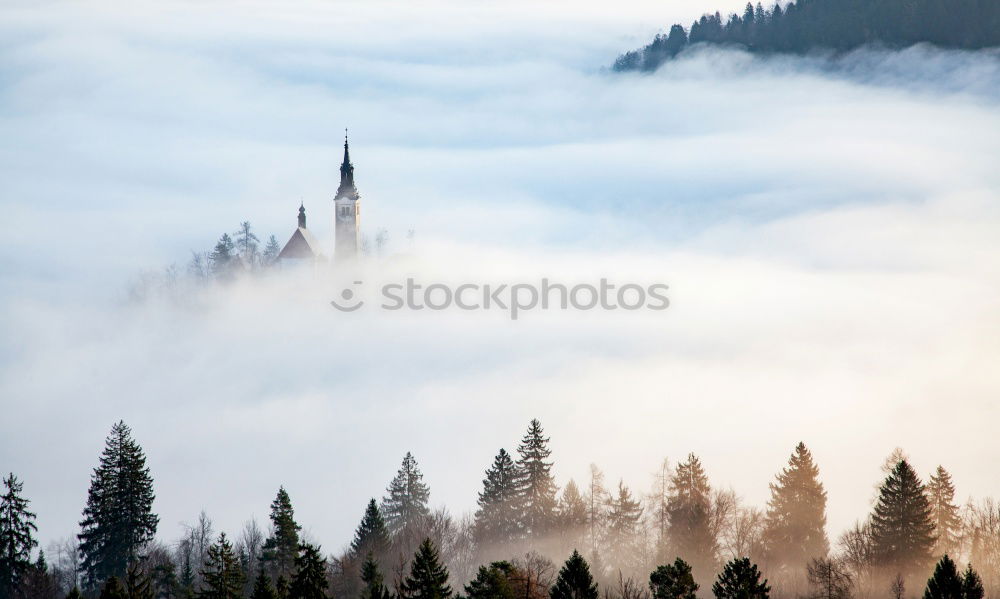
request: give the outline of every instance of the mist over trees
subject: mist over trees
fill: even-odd
[[[93,473],[79,536],[49,546],[52,563],[37,546],[35,517],[19,477],[7,475],[0,503],[0,599],[572,599],[694,599],[711,595],[718,599],[983,599],[1000,597],[1000,505],[989,499],[959,507],[955,502],[955,485],[947,471],[939,466],[924,484],[901,450],[890,455],[870,513],[831,544],[826,531],[826,495],[818,465],[805,444],[799,443],[775,476],[766,510],[744,505],[734,492],[713,487],[703,462],[694,453],[672,466],[666,460],[653,476],[650,493],[636,493],[621,479],[610,492],[595,465],[583,490],[571,479],[560,489],[554,476],[553,450],[540,422],[532,419],[513,456],[502,448],[485,468],[475,513],[459,518],[430,504],[431,493],[415,456],[407,451],[381,502],[372,497],[364,505],[352,539],[344,539],[343,549],[329,554],[301,536],[290,492],[280,485],[271,506],[267,533],[252,519],[234,537],[216,529],[204,511],[174,542],[158,541],[152,477],[143,450],[124,421],[114,424]]]
[[[699,43],[739,47],[755,53],[785,53],[804,54],[816,50],[847,51],[866,45],[900,48],[926,42],[945,48],[981,49],[1000,45],[1000,3],[993,0],[794,0],[786,4],[777,2],[769,8],[748,2],[742,14],[732,13],[727,18],[718,12],[703,15],[686,30],[679,24],[673,25],[666,34],[658,34],[651,43],[640,49],[627,52],[618,57],[613,66],[616,71],[652,71],[690,46]]]
[[[283,245],[274,234],[269,234],[263,245],[250,221],[242,221],[233,233],[223,233],[210,250],[198,251],[192,250],[190,258],[184,267],[174,263],[160,270],[148,270],[137,275],[129,284],[127,292],[130,300],[136,302],[163,297],[174,299],[184,298],[186,292],[215,284],[228,284],[243,278],[264,276],[282,267],[278,258]],[[383,228],[377,231],[374,247],[363,236],[361,252],[364,257],[373,258],[385,258],[391,248],[389,231]],[[411,228],[406,235],[407,248],[412,250],[416,232]]]

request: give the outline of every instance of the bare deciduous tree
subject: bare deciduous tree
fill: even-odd
[[[839,559],[821,558],[814,558],[807,566],[808,579],[810,586],[809,599],[851,599],[853,583],[851,576],[847,568]]]

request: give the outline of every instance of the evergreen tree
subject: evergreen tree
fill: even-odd
[[[587,498],[590,551],[590,556],[593,561],[595,576],[603,577],[603,569],[598,567],[598,541],[603,535],[607,505],[609,501],[609,495],[605,487],[603,474],[595,464],[590,465],[590,479]]]
[[[270,235],[264,249],[262,256],[263,265],[268,266],[273,265],[277,260],[280,253],[281,247],[279,243],[274,235]]]
[[[400,599],[449,599],[452,595],[452,590],[448,583],[449,574],[445,566],[441,563],[438,551],[428,537],[420,545],[412,561],[410,574],[405,578],[400,586]]]
[[[253,589],[250,596],[250,599],[277,599],[277,595],[275,590],[272,585],[270,580],[263,568],[261,568],[256,578],[255,579]]]
[[[978,574],[972,568],[971,563],[967,568],[963,576],[962,587],[962,593],[963,599],[984,599],[985,592],[982,580]]]
[[[45,558],[44,551],[40,550],[36,561],[31,565],[21,581],[16,593],[17,599],[59,599],[59,585],[57,580],[50,572]],[[139,599],[147,599],[143,597]]]
[[[526,535],[537,538],[545,534],[554,523],[556,503],[556,487],[551,471],[552,463],[547,461],[551,454],[548,444],[549,438],[544,436],[542,427],[537,419],[533,419],[518,448],[519,457],[517,461],[518,475],[517,493],[521,511],[521,527]]]
[[[272,526],[271,536],[267,539],[262,547],[262,560],[267,566],[274,577],[289,580],[295,571],[295,563],[299,550],[299,538],[298,533],[301,528],[294,519],[294,511],[288,494],[282,486],[278,491],[275,499],[272,503],[270,518]]]
[[[678,556],[672,565],[660,565],[650,575],[649,587],[652,599],[696,599],[696,591],[700,588],[693,578],[691,566]]]
[[[628,572],[637,568],[639,564],[639,540],[637,536],[639,525],[643,510],[639,501],[633,498],[629,489],[621,480],[618,486],[618,494],[610,503],[607,520],[608,547],[611,553],[611,559],[618,569]]]
[[[724,567],[723,572],[719,574],[717,581],[713,584],[712,591],[716,599],[768,599],[770,590],[766,579],[760,583],[760,573],[756,565],[751,563],[749,558],[740,558],[729,561]]]
[[[128,599],[154,599],[154,594],[151,580],[139,563],[132,563],[128,568],[125,580],[125,593]]]
[[[710,499],[711,489],[699,459],[690,453],[686,461],[678,464],[671,479],[671,490],[667,502],[669,553],[684,558],[692,567],[697,580],[703,580],[716,569],[717,542],[710,523],[711,504]]]
[[[117,576],[111,576],[104,582],[100,592],[99,599],[128,599],[124,589]]]
[[[574,546],[584,546],[588,522],[588,507],[586,499],[582,496],[576,483],[571,479],[564,488],[560,497],[557,508],[557,517],[558,527],[565,545]]]
[[[184,551],[182,557],[182,567],[178,582],[179,599],[191,599],[195,594],[195,589],[194,587],[196,578],[190,551]]]
[[[0,498],[0,599],[12,599],[15,593],[32,566],[30,559],[31,551],[37,544],[34,534],[37,530],[34,520],[37,516],[27,509],[29,501],[21,496],[23,485],[11,472],[3,481],[4,493]]]
[[[156,566],[153,570],[154,577],[153,578],[156,599],[179,599],[180,583],[176,574],[176,567],[173,561],[167,561],[164,563]]]
[[[209,547],[204,568],[201,572],[203,584],[198,594],[198,599],[242,599],[244,583],[243,574],[233,547],[226,537],[225,533],[220,533],[218,541]]]
[[[237,263],[236,249],[232,239],[228,234],[223,234],[209,255],[210,272],[220,278],[229,278],[233,273]]]
[[[396,535],[422,522],[429,514],[427,505],[429,498],[429,488],[423,482],[423,476],[412,453],[407,452],[399,470],[387,489],[387,494],[383,499],[381,510],[391,535]]]
[[[240,256],[248,266],[253,266],[257,263],[259,255],[258,249],[259,245],[259,238],[253,233],[250,221],[245,221],[240,224],[239,228],[235,233],[236,237],[235,244]]]
[[[882,484],[871,521],[874,560],[876,565],[892,573],[899,573],[905,576],[925,572],[930,563],[935,539],[931,508],[919,478],[906,460],[900,460]]]
[[[955,563],[945,554],[936,565],[933,573],[927,582],[922,599],[964,599],[963,586],[963,579],[959,574]]]
[[[87,587],[94,590],[109,576],[124,577],[130,564],[137,559],[142,548],[155,537],[159,519],[152,511],[154,497],[152,481],[143,451],[132,437],[130,428],[122,420],[112,427],[98,466],[93,472],[87,502],[80,525],[82,530],[78,537],[80,541],[81,567]]]
[[[808,449],[800,442],[791,456],[788,464],[770,485],[771,493],[764,530],[764,541],[770,561],[776,569],[785,568],[801,572],[811,559],[825,557],[829,550],[829,543],[825,532],[827,495],[818,477],[819,472]]]
[[[361,594],[360,599],[391,599],[391,594],[387,589],[384,583],[384,579],[372,554],[370,552],[362,566],[361,579],[364,584]]]
[[[65,599],[82,599],[82,595],[78,586],[74,585],[68,593]]]
[[[328,586],[326,575],[326,561],[321,555],[318,547],[310,544],[303,544],[295,561],[296,572],[289,588],[289,599],[325,599]]]
[[[742,17],[732,13],[724,24],[720,14],[705,14],[690,26],[689,44],[702,43],[739,45],[751,52],[782,52],[802,54],[817,50],[848,51],[867,44],[875,44],[892,48],[902,48],[918,43],[928,43],[943,47],[974,49],[1000,46],[1000,3],[991,1],[961,0],[946,2],[939,0],[885,0],[868,2],[855,0],[797,0],[786,4],[777,2],[769,12],[758,5],[756,9],[745,9]],[[661,34],[641,50],[626,52],[615,61],[614,70],[652,70],[678,53],[665,51],[665,37]]]
[[[387,526],[375,499],[373,497],[369,502],[361,522],[357,528],[350,549],[353,558],[357,559],[370,553],[382,557],[388,549],[390,541]]]
[[[507,561],[492,562],[489,566],[480,566],[476,576],[469,584],[464,587],[466,599],[515,599],[515,587],[511,580],[515,573],[515,567]]]
[[[598,599],[599,594],[597,585],[592,578],[588,564],[575,549],[560,570],[555,582],[550,590],[550,599]]]
[[[933,552],[935,556],[944,555],[955,550],[958,545],[958,535],[961,524],[958,507],[954,503],[955,489],[950,475],[942,466],[938,466],[934,474],[930,477],[926,490],[931,509],[933,524],[934,522],[936,540]]]
[[[478,502],[479,507],[475,515],[474,530],[474,537],[479,546],[495,543],[503,545],[509,544],[519,537],[518,471],[514,461],[504,449],[500,449],[492,465],[486,472],[486,477],[483,481],[483,490],[479,493]]]

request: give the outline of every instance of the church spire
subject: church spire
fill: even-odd
[[[338,188],[336,197],[340,198],[344,197],[352,199],[357,199],[358,193],[354,183],[354,167],[350,160],[349,151],[349,145],[347,135],[347,129],[345,129],[344,154],[343,162],[340,167],[341,180]]]
[[[300,207],[298,213],[298,228],[306,228],[306,216],[304,207],[304,203],[300,203]]]

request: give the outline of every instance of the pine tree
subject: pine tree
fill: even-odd
[[[749,558],[741,558],[732,560],[725,565],[723,572],[719,574],[717,581],[713,584],[712,591],[716,599],[768,599],[770,590],[766,579],[760,583],[760,573],[756,565],[751,563]]]
[[[37,544],[34,534],[37,530],[34,520],[37,516],[27,509],[29,501],[21,496],[23,485],[11,472],[3,481],[4,493],[0,500],[0,599],[12,599],[15,593],[32,566],[30,559],[31,551]]]
[[[179,599],[191,599],[195,594],[195,589],[194,587],[196,578],[191,558],[191,551],[184,551],[182,557],[182,567],[178,582]]]
[[[819,472],[808,449],[800,442],[791,456],[788,464],[770,485],[771,493],[764,530],[764,541],[771,563],[777,568],[785,568],[801,572],[811,559],[825,557],[829,550],[829,543],[825,532],[827,495],[818,477]]]
[[[294,519],[294,511],[288,494],[282,486],[278,491],[275,499],[272,503],[270,518],[272,526],[271,536],[266,540],[262,548],[262,560],[270,570],[271,574],[276,578],[281,577],[289,581],[295,570],[295,562],[299,548],[299,538],[298,533],[301,528]]]
[[[276,262],[281,250],[279,243],[274,235],[270,235],[264,249],[262,256],[262,261],[265,266],[271,266]]]
[[[618,486],[618,493],[609,505],[607,532],[608,547],[611,553],[611,559],[618,569],[628,572],[637,569],[640,559],[637,534],[643,510],[639,501],[633,498],[629,489],[621,480]]]
[[[154,594],[151,580],[139,563],[132,563],[128,568],[125,580],[125,593],[128,599],[154,599]]]
[[[387,489],[387,494],[383,499],[381,510],[391,535],[395,536],[408,529],[422,522],[429,514],[427,505],[430,493],[427,485],[423,483],[423,476],[412,453],[407,452],[399,470]]]
[[[82,599],[82,595],[78,586],[74,585],[71,590],[67,594],[65,599]]]
[[[248,266],[255,266],[259,256],[258,252],[259,240],[257,236],[253,233],[251,225],[249,221],[245,221],[240,224],[239,228],[235,233],[236,238],[235,244],[240,256]]]
[[[670,561],[668,537],[669,524],[668,511],[668,501],[670,493],[670,486],[671,472],[669,460],[665,457],[660,463],[658,470],[654,474],[654,482],[652,491],[647,497],[652,528],[655,532],[654,559],[655,563],[666,563]]]
[[[938,556],[947,554],[955,550],[958,544],[958,535],[961,524],[958,507],[954,505],[955,489],[950,475],[942,466],[938,466],[934,474],[930,477],[926,490],[930,504],[936,539],[933,555]]]
[[[168,559],[165,563],[158,565],[153,569],[155,594],[156,599],[178,599],[180,588],[180,583],[176,574],[176,564]]]
[[[20,583],[19,587],[16,592],[16,596],[20,599],[57,599],[60,593],[58,582],[49,570],[45,557],[44,551],[40,550],[37,559],[29,568]],[[143,596],[138,599],[148,599]]]
[[[100,592],[99,599],[128,599],[124,589],[121,584],[117,576],[111,576],[104,582]]]
[[[597,567],[598,545],[599,540],[603,535],[603,531],[605,524],[606,509],[609,499],[608,493],[605,487],[603,474],[595,464],[590,465],[590,479],[587,496],[590,549],[590,557],[595,563],[595,575],[600,576],[604,573]]]
[[[504,449],[500,449],[491,466],[486,472],[486,477],[483,481],[483,489],[478,498],[478,509],[475,515],[474,534],[477,545],[482,546],[493,543],[504,546],[514,541],[519,536],[518,473],[517,467],[511,457]]]
[[[930,506],[919,478],[906,460],[900,460],[881,486],[871,521],[874,560],[876,565],[891,573],[899,573],[906,576],[925,572],[930,563],[934,541],[934,525]]]
[[[550,599],[598,599],[599,594],[597,585],[592,578],[588,564],[575,549],[560,570],[556,580],[550,590]]]
[[[480,566],[476,576],[469,584],[464,587],[466,599],[515,599],[515,587],[511,580],[515,573],[514,565],[506,561],[492,562],[489,566]]]
[[[678,464],[671,479],[671,490],[667,502],[668,526],[671,554],[684,558],[692,566],[696,580],[704,580],[716,569],[717,543],[710,524],[710,497],[711,489],[699,459],[690,453],[686,461]]]
[[[384,519],[375,499],[373,497],[369,502],[361,522],[357,528],[350,549],[353,558],[357,559],[370,553],[380,557],[384,556],[389,547],[390,540],[388,530]]]
[[[198,593],[198,599],[242,599],[244,583],[243,574],[233,547],[226,537],[225,533],[220,533],[218,541],[209,547],[204,569],[201,571],[203,584],[202,588]]]
[[[142,448],[132,438],[130,428],[121,421],[112,427],[98,466],[93,472],[86,506],[84,510],[79,538],[85,584],[91,589],[96,589],[102,581],[111,576],[124,577],[130,564],[136,561],[142,548],[155,537],[159,519],[151,510],[154,499],[153,484]]]
[[[922,599],[964,599],[963,588],[963,579],[959,574],[955,563],[945,554],[936,565],[932,576],[928,579]]]
[[[519,457],[517,461],[518,475],[517,494],[522,513],[521,518],[521,527],[527,536],[537,538],[545,534],[554,523],[556,502],[556,487],[551,471],[552,463],[547,461],[551,454],[548,444],[549,438],[544,436],[542,427],[537,419],[533,419],[518,448]]]
[[[296,572],[289,588],[289,599],[325,599],[328,582],[326,578],[326,561],[321,555],[318,547],[310,544],[303,544],[295,561]]]
[[[235,269],[236,261],[235,246],[231,237],[227,234],[223,234],[209,255],[210,270],[212,274],[222,278],[226,278],[230,277]]]
[[[565,545],[576,547],[584,546],[588,522],[588,507],[587,502],[581,494],[575,482],[571,478],[563,489],[557,508],[557,515],[558,527]]]
[[[362,566],[361,579],[364,585],[359,599],[391,599],[391,595],[384,583],[384,578],[380,571],[377,563],[370,552]]]
[[[420,545],[412,561],[410,574],[403,581],[400,587],[400,599],[449,599],[452,595],[452,590],[448,583],[449,573],[441,561],[437,550],[428,537]]]
[[[978,574],[972,568],[971,563],[967,568],[963,576],[962,587],[962,593],[963,599],[984,599],[985,592],[982,580]]]
[[[277,599],[277,595],[268,576],[262,567],[255,579],[253,589],[250,596],[250,599]]]
[[[678,557],[672,565],[659,565],[650,576],[649,587],[652,599],[696,599],[696,593],[699,588],[693,577],[691,566]]]

